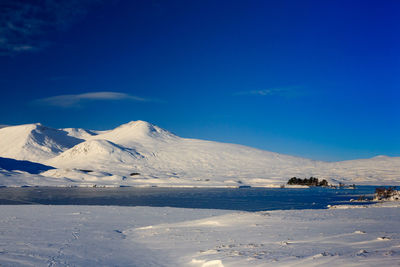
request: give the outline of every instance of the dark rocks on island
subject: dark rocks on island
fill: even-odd
[[[286,183],[289,185],[297,185],[316,186],[328,186],[328,184],[327,180],[323,179],[324,180],[319,181],[319,179],[314,177],[310,177],[309,179],[305,178],[303,179],[295,177],[293,177]]]

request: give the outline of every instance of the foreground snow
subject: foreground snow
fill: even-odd
[[[259,212],[254,213],[217,210],[199,210],[175,208],[71,206],[0,206],[0,266],[205,266],[350,266],[393,266],[400,261],[400,206],[392,203],[390,207],[376,207],[347,209],[279,211]]]
[[[54,129],[38,124],[31,124],[0,128],[0,186],[21,186],[25,185],[54,186],[125,186],[202,187],[235,187],[246,185],[261,187],[280,186],[293,176],[306,177],[312,176],[327,180],[331,183],[340,183],[366,185],[400,185],[400,157],[392,157],[380,156],[368,159],[328,163],[266,151],[239,145],[193,139],[181,138],[159,127],[143,121],[133,121],[108,131],[97,131],[71,128]]]

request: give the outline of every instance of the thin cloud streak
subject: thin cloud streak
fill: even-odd
[[[247,95],[260,96],[278,96],[293,97],[301,95],[305,92],[301,92],[299,91],[300,87],[290,87],[286,88],[273,88],[263,89],[244,91],[234,93],[234,95],[239,96]]]
[[[63,95],[48,97],[49,98],[38,99],[33,101],[34,104],[53,106],[66,108],[73,107],[78,107],[82,106],[86,102],[92,101],[96,101],[129,100],[139,102],[160,102],[153,99],[149,99],[131,95],[129,94],[117,92],[90,92],[92,93],[74,94]]]

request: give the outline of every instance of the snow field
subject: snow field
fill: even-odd
[[[274,211],[250,213],[219,210],[201,210],[174,208],[75,206],[0,206],[0,265],[5,266],[194,266],[385,266],[394,266],[400,262],[400,205],[392,203],[390,207],[379,205],[373,207],[345,209]]]

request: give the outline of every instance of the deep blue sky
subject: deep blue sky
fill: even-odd
[[[132,120],[145,120],[171,131],[180,136],[242,144],[277,152],[330,161],[372,157],[378,155],[400,156],[400,1],[189,1],[48,1],[46,5],[14,0],[1,6],[0,19],[0,124],[10,125],[37,122],[53,127],[80,127],[92,129],[109,129]]]

